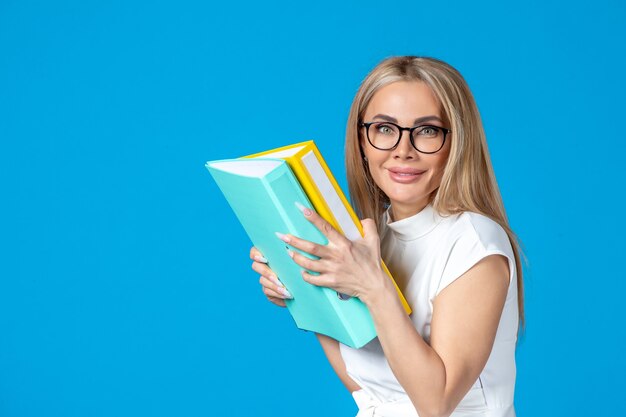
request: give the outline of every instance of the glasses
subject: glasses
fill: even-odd
[[[386,122],[380,122],[360,123],[360,127],[365,127],[368,141],[375,148],[381,150],[394,150],[400,142],[403,131],[408,130],[411,144],[414,148],[421,153],[430,154],[438,152],[444,145],[446,137],[450,130],[442,127],[431,125],[422,125],[409,128],[400,126],[394,123]]]

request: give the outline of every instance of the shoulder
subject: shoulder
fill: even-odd
[[[444,217],[442,223],[445,229],[443,249],[444,263],[441,279],[437,293],[467,271],[482,259],[490,255],[501,255],[508,259],[510,273],[509,278],[513,281],[515,274],[515,258],[510,239],[504,228],[496,221],[482,214],[471,212],[465,212]]]
[[[496,221],[482,214],[468,211],[457,214],[448,216],[443,218],[443,222],[447,224],[447,236],[454,247],[454,241],[462,240],[467,243],[474,242],[481,245],[484,249],[499,249],[508,253],[511,249],[511,245],[509,237],[504,228]]]

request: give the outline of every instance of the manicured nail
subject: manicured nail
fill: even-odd
[[[278,232],[275,232],[276,236],[283,241],[287,243],[291,242],[290,241],[290,238],[283,234]]]
[[[310,209],[306,207],[300,203],[299,202],[295,202],[296,207],[306,216],[310,216],[312,213],[311,209]]]
[[[276,275],[270,275],[269,277],[272,282],[280,288],[284,288],[284,286],[278,279]]]
[[[289,291],[286,288],[282,287],[279,289],[283,295],[289,299],[293,299],[293,297]]]
[[[254,258],[257,262],[265,263],[268,263],[268,261],[265,257],[258,255],[254,256]]]
[[[293,259],[294,257],[294,252],[290,250],[287,250],[288,255]]]

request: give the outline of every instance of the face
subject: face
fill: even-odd
[[[375,182],[390,199],[394,221],[403,219],[419,212],[428,204],[430,195],[439,187],[450,148],[450,134],[447,135],[443,148],[434,154],[425,154],[418,151],[411,144],[408,131],[403,131],[400,142],[395,149],[386,151],[374,148],[367,140],[365,127],[361,127],[361,146],[368,161],[369,170]],[[399,81],[380,88],[373,96],[364,114],[363,122],[389,121],[404,127],[411,127],[426,124],[448,128],[444,123],[440,106],[430,88],[422,81]]]

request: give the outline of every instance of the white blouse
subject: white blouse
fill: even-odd
[[[515,351],[518,329],[517,278],[514,255],[508,236],[502,227],[488,217],[470,212],[442,217],[429,204],[420,212],[406,219],[389,223],[389,209],[384,213],[380,232],[382,257],[413,310],[411,319],[419,334],[429,343],[434,299],[440,292],[484,257],[497,253],[509,259],[510,281],[505,304],[491,353],[483,370],[473,386],[454,411],[453,417],[467,416],[514,417],[515,413],[513,404],[516,372],[515,361]],[[340,350],[349,375],[362,389],[352,394],[360,410],[358,416],[419,416],[406,393],[393,374],[385,357],[379,340],[376,338],[362,348],[355,349],[340,343]]]

